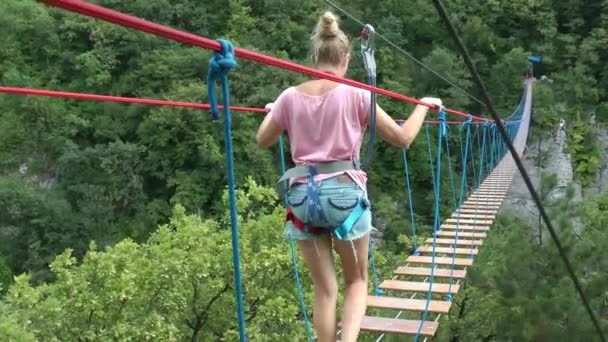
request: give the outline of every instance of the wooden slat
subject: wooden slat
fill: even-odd
[[[500,209],[500,206],[496,205],[492,205],[482,204],[481,203],[477,204],[470,204],[466,203],[462,205],[461,208],[466,209],[472,209],[491,210],[496,210]]]
[[[495,199],[485,199],[469,198],[463,203],[466,204],[477,204],[475,203],[482,204],[501,205],[503,202],[503,200]]]
[[[459,238],[456,244],[456,245],[465,246],[480,246],[483,244],[483,240],[464,240]],[[455,243],[455,239],[443,239],[437,238],[436,241],[437,244],[448,245],[454,245]],[[433,238],[429,238],[424,242],[428,244],[433,244]]]
[[[459,266],[472,266],[474,260],[469,258],[457,258],[441,257],[437,257],[433,258],[432,256],[409,256],[406,260],[406,262],[414,264],[432,264],[433,262],[437,265],[451,265],[453,264]]]
[[[464,208],[460,211],[456,212],[462,215],[466,214],[475,215],[494,215],[494,216],[498,215],[498,210],[491,209],[489,210],[479,210],[468,208]]]
[[[492,202],[486,203],[488,202],[478,200],[476,199],[471,199],[473,200],[468,200],[461,204],[464,205],[479,205],[484,204],[498,206],[503,204],[504,200],[497,203]]]
[[[493,220],[489,220],[473,219],[460,218],[460,220],[457,218],[449,218],[444,222],[449,223],[455,223],[459,222],[460,224],[475,225],[489,225],[493,224]]]
[[[421,312],[425,312],[426,303],[426,299],[415,299],[381,296],[367,296],[367,306],[370,307],[399,310],[408,311]],[[428,307],[428,311],[433,313],[448,314],[452,303],[447,301],[430,300]],[[433,284],[434,287],[437,284]]]
[[[498,210],[499,209],[495,209],[469,208],[464,208],[460,209],[456,209],[455,212],[469,213],[484,214],[497,214]]]
[[[505,194],[471,194],[471,196],[469,196],[469,199],[475,198],[492,199],[504,199],[508,196]]]
[[[436,253],[447,254],[476,255],[478,254],[479,250],[477,249],[466,248],[462,248],[444,247],[436,247]],[[432,253],[433,248],[430,246],[425,245],[418,248],[417,251],[421,253]]]
[[[427,277],[431,275],[431,268],[412,267],[406,266],[401,266],[396,269],[395,273],[399,275],[420,276]],[[434,277],[443,278],[464,279],[466,276],[466,270],[458,270],[444,269],[436,268],[434,273]]]
[[[470,214],[460,213],[460,215],[458,212],[454,213],[453,212],[452,217],[455,218],[456,218],[460,217],[461,219],[464,218],[468,218],[485,219],[495,220],[495,215],[479,214]]]
[[[488,234],[482,233],[462,232],[458,232],[458,235],[459,239],[462,238],[486,238]],[[439,237],[456,237],[457,233],[456,231],[445,231],[441,230],[435,234]]]
[[[447,230],[472,231],[488,231],[490,230],[489,226],[476,226],[466,225],[448,224],[444,224],[439,228]]]
[[[396,291],[415,292],[428,292],[430,283],[426,282],[419,282],[396,280],[385,280],[380,284],[380,288],[388,290]],[[456,284],[434,283],[431,289],[432,293],[446,294],[450,293],[457,294],[461,285]]]
[[[364,331],[408,335],[415,336],[417,333],[422,321],[398,319],[381,317],[364,316],[361,325],[361,330]],[[438,323],[431,321],[424,321],[420,334],[421,336],[430,337],[434,336],[438,328]]]

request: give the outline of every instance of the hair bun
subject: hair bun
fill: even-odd
[[[318,25],[317,32],[317,36],[322,39],[332,39],[338,37],[340,30],[338,24],[338,17],[330,11],[326,11],[320,18]]]

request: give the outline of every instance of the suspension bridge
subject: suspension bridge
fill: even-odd
[[[425,132],[435,199],[433,235],[420,246],[415,245],[405,264],[394,270],[394,278],[378,282],[372,258],[374,294],[367,297],[368,313],[363,319],[362,330],[377,333],[379,341],[387,334],[409,335],[417,339],[434,337],[438,330],[440,317],[450,314],[454,296],[458,294],[469,269],[482,248],[504,199],[507,195],[511,181],[516,170],[513,157],[508,152],[506,142],[498,133],[494,120],[447,108],[437,108],[414,98],[377,87],[373,84],[366,84],[244,49],[234,48],[227,40],[216,41],[177,30],[109,9],[78,0],[45,0],[46,4],[186,44],[214,51],[209,68],[209,104],[76,93],[39,89],[0,86],[0,92],[23,95],[59,97],[73,99],[181,107],[211,110],[214,120],[218,119],[219,109],[224,112],[225,148],[229,186],[236,305],[240,339],[245,342],[246,336],[241,279],[231,132],[231,111],[240,112],[266,113],[262,108],[240,107],[231,106],[228,78],[229,72],[236,67],[235,57],[349,85],[404,102],[428,106],[439,112],[438,119],[426,121]],[[533,79],[524,81],[524,90],[519,104],[514,112],[502,121],[518,155],[522,154],[527,138],[531,112]],[[449,173],[452,201],[456,205],[450,217],[441,222],[440,207],[442,173],[446,169]],[[403,154],[410,217],[414,242],[417,236],[411,185],[409,170],[408,153],[404,149]],[[458,133],[459,158],[461,166],[459,182],[454,180],[455,167],[452,163],[450,148],[454,149],[447,137]],[[312,336],[303,298],[292,241],[290,241],[298,291],[309,340]],[[215,92],[215,80],[221,81],[223,106],[218,106]],[[421,314],[420,319],[403,319],[410,313]],[[285,168],[284,151],[281,138],[281,165]],[[445,115],[450,115],[460,120],[447,120]]]

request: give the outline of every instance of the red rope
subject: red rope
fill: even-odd
[[[63,98],[82,100],[88,100],[106,102],[128,103],[139,104],[163,106],[182,107],[200,109],[211,109],[209,104],[175,101],[139,98],[124,97],[72,92],[54,91],[41,89],[14,87],[8,87],[0,86],[0,93],[41,96]],[[232,106],[229,108],[233,111],[241,112],[260,113],[265,114],[266,110],[262,108]],[[452,125],[462,124],[465,121],[448,121],[447,124]],[[439,123],[438,121],[425,121],[425,123],[435,125]],[[400,119],[395,122],[407,122]],[[223,108],[220,104],[219,109]]]
[[[109,102],[116,102],[142,104],[165,106],[182,107],[202,109],[210,109],[210,105],[206,104],[185,102],[158,100],[154,99],[136,98],[123,97],[102,95],[79,93],[46,90],[26,88],[6,87],[0,86],[0,92],[5,93],[42,96],[67,98],[83,100],[89,100]],[[266,110],[262,108],[238,107],[231,106],[230,109],[234,111],[262,113],[266,113]]]
[[[116,11],[101,6],[95,5],[79,0],[38,0],[49,5],[103,20],[116,24],[149,33],[186,44],[200,47],[217,51],[221,49],[220,44],[216,41],[148,21]],[[241,48],[235,47],[236,56],[249,60],[285,69],[315,77],[330,80],[377,93],[392,98],[403,101],[426,106],[430,108],[437,109],[435,105],[425,103],[417,99],[349,79],[330,74],[311,68]],[[446,113],[468,118],[468,114],[451,109],[445,109]],[[493,120],[473,115],[474,120],[494,122]]]

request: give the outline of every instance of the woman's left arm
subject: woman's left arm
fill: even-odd
[[[271,106],[267,105],[266,108],[270,110],[266,116],[259,128],[256,137],[257,145],[261,148],[267,148],[273,145],[278,139],[284,130],[273,120]]]

